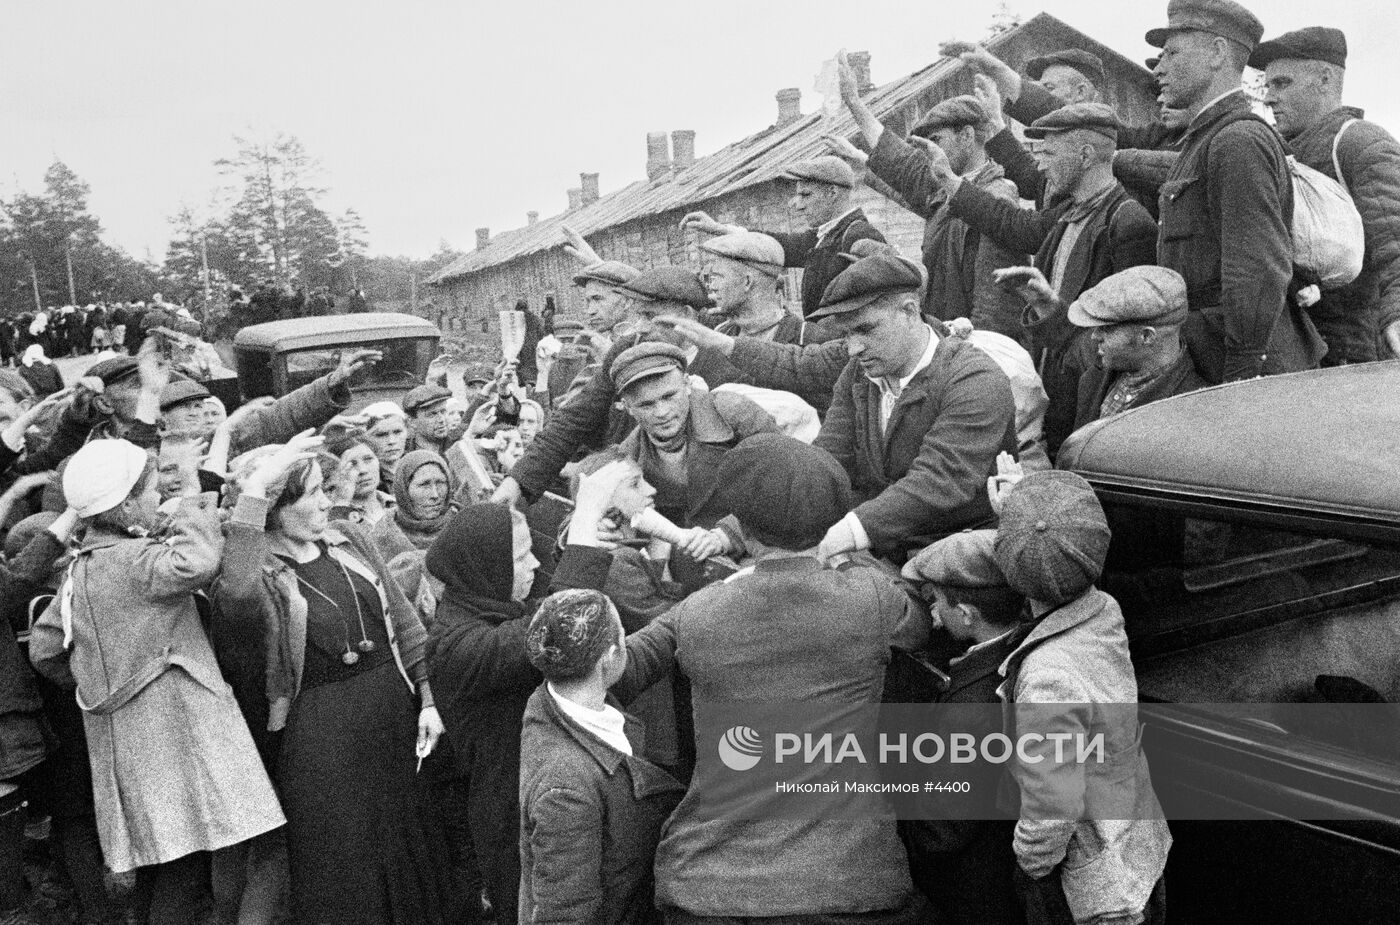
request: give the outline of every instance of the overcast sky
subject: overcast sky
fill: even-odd
[[[695,129],[699,156],[773,123],[778,88],[802,87],[804,113],[820,105],[812,84],[822,61],[840,48],[872,52],[872,76],[880,85],[931,63],[943,38],[982,37],[997,10],[997,0],[916,3],[909,0],[762,0],[547,2],[248,0],[218,6],[181,0],[47,0],[9,9],[6,46],[0,62],[0,197],[40,188],[43,171],[56,155],[92,185],[91,204],[110,240],[137,255],[163,258],[170,217],[183,202],[199,207],[219,180],[211,162],[232,153],[235,132],[279,130],[298,136],[323,165],[330,210],[359,209],[376,253],[428,256],[441,238],[468,250],[480,225],[499,231],[523,225],[528,209],[546,216],[562,211],[581,171],[600,172],[604,194],[644,175],[646,131]],[[1394,131],[1400,128],[1393,56],[1400,47],[1400,14],[1388,4],[1253,0],[1268,37],[1306,25],[1335,25],[1349,37],[1348,101]],[[1099,0],[1011,0],[1009,8],[1026,19],[1043,9],[1137,61],[1151,54],[1142,33],[1164,22],[1166,4]]]

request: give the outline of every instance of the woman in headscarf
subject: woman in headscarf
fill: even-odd
[[[43,346],[39,343],[32,343],[25,350],[22,356],[19,373],[30,385],[39,399],[63,389],[64,385],[61,373],[45,354]]]
[[[527,700],[542,678],[528,660],[525,649],[526,627],[536,605],[528,600],[539,563],[533,554],[530,530],[522,514],[505,504],[472,504],[455,515],[427,552],[427,570],[446,586],[429,639],[429,674],[438,696],[460,777],[470,787],[465,800],[475,852],[499,925],[515,925],[520,873],[519,838],[519,769],[521,726]],[[581,480],[569,541],[552,577],[551,590],[578,587],[602,590],[612,561],[606,551],[574,540],[596,537],[597,525],[611,506],[616,486],[628,476],[624,466],[606,467]]]
[[[442,583],[428,575],[424,563],[427,550],[446,526],[456,509],[452,499],[455,494],[455,486],[446,461],[439,455],[429,450],[415,450],[403,455],[396,468],[394,482],[395,508],[372,528],[371,534],[383,558],[403,591],[415,605],[426,626],[431,624],[442,589]]]
[[[183,499],[162,541],[146,536],[159,517],[155,468],[146,451],[124,440],[93,440],[71,457],[63,476],[64,495],[87,527],[84,541],[57,596],[33,628],[30,661],[52,681],[75,680],[90,754],[98,830],[107,867],[118,873],[140,868],[151,887],[150,923],[187,923],[196,917],[207,852],[238,844],[281,826],[285,819],[232,692],[222,677],[195,605],[194,593],[209,584],[218,571],[224,544],[215,498],[210,494]]]
[[[431,752],[442,730],[426,675],[424,629],[367,535],[349,523],[331,526],[321,464],[312,454],[322,441],[306,432],[285,446],[256,450],[237,465],[233,485],[236,497],[221,578],[214,588],[214,601],[221,614],[236,614],[249,629],[267,634],[256,643],[264,654],[267,730],[281,733],[273,761],[288,823],[287,839],[293,918],[298,925],[361,923],[365,925],[414,925],[439,922],[444,891],[418,800],[415,761]]]

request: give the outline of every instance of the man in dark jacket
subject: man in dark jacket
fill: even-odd
[[[700,526],[712,529],[726,512],[715,497],[717,470],[725,455],[743,439],[754,434],[776,432],[777,427],[771,416],[748,398],[732,393],[711,393],[693,389],[685,373],[686,353],[670,343],[646,342],[627,349],[614,360],[609,370],[617,395],[638,426],[621,445],[622,454],[637,461],[648,483],[656,489],[656,510],[682,527]]]
[[[706,284],[717,311],[726,318],[716,328],[729,335],[754,337],[778,343],[802,344],[823,342],[835,337],[825,326],[809,323],[788,311],[782,303],[780,281],[783,275],[785,254],[781,244],[774,237],[758,232],[740,232],[711,238],[701,243],[699,248],[707,254]]]
[[[1258,18],[1231,0],[1171,0],[1166,27],[1147,32],[1148,42],[1164,49],[1157,68],[1163,104],[1183,111],[1189,120],[1182,152],[1162,188],[1158,262],[1181,273],[1186,281],[1190,311],[1185,327],[1186,341],[1200,373],[1213,383],[1317,367],[1325,347],[1307,315],[1288,298],[1292,271],[1292,186],[1283,146],[1275,131],[1253,114],[1241,88],[1242,71],[1263,30]]]
[[[1025,210],[958,178],[936,149],[929,150],[930,172],[948,194],[948,211],[1011,250],[1035,250],[1034,264],[1048,279],[1059,301],[1033,303],[1022,319],[1050,403],[1045,420],[1046,442],[1052,456],[1074,425],[1079,377],[1093,362],[1093,345],[1065,318],[1064,307],[1106,277],[1127,268],[1155,262],[1157,227],[1148,212],[1131,198],[1111,173],[1118,123],[1112,110],[1100,103],[1076,103],[1054,111],[1026,128],[1026,137],[1035,140],[1035,159],[1041,166],[1042,196],[1053,205],[1042,211]]]
[[[1365,119],[1362,110],[1342,105],[1347,49],[1344,33],[1332,28],[1311,27],[1284,34],[1259,46],[1249,60],[1251,66],[1265,71],[1266,103],[1273,110],[1275,124],[1299,161],[1343,183],[1362,217],[1365,234],[1365,257],[1361,274],[1352,283],[1337,289],[1325,290],[1308,311],[1329,347],[1322,366],[1368,361],[1386,355],[1400,356],[1400,143],[1382,127]]]
[[[843,62],[840,78],[842,98],[853,116],[869,155],[867,168],[900,195],[910,208],[926,220],[922,252],[928,279],[922,308],[926,316],[949,320],[967,316],[978,329],[993,331],[1024,343],[1019,299],[994,283],[994,270],[1025,263],[1026,250],[1007,251],[1005,241],[985,240],[981,234],[947,209],[947,194],[931,176],[924,151],[880,123],[860,97],[859,84],[851,68]],[[989,194],[1014,205],[1017,197],[1014,184],[1005,179],[1003,169],[985,155],[986,115],[976,98],[961,95],[938,103],[910,132],[911,138],[926,139],[944,151],[953,172]]]
[[[802,295],[803,314],[808,320],[820,305],[822,295],[829,283],[847,267],[848,261],[843,257],[856,241],[868,239],[884,243],[884,236],[871,225],[860,208],[851,203],[856,181],[855,173],[845,161],[833,156],[824,156],[792,165],[780,177],[792,181],[794,192],[789,204],[798,220],[808,225],[808,231],[792,233],[769,230],[765,231],[783,246],[785,267],[803,268]],[[685,216],[680,226],[711,234],[726,234],[747,230],[737,225],[719,223],[704,212],[694,212]]]
[[[963,339],[936,332],[920,315],[917,292],[923,281],[922,268],[906,258],[878,252],[855,262],[829,286],[818,314],[843,333],[843,341],[802,348],[722,335],[693,322],[676,322],[675,327],[697,343],[726,354],[756,385],[792,391],[805,398],[827,392],[832,402],[815,445],[831,453],[851,477],[857,506],[830,530],[819,550],[824,557],[864,549],[902,563],[908,553],[952,532],[989,523],[992,517],[984,489],[999,452],[1016,453],[1015,407],[1009,379],[989,356]]]
[[[717,475],[723,500],[737,519],[758,562],[751,569],[701,590],[627,639],[628,666],[615,690],[623,701],[678,669],[691,680],[697,744],[695,773],[688,792],[668,823],[656,856],[657,900],[669,925],[763,921],[897,925],[926,921],[927,906],[912,888],[905,852],[890,816],[864,812],[843,793],[830,802],[807,802],[814,818],[794,818],[792,799],[776,793],[773,782],[736,778],[716,741],[736,721],[771,728],[758,717],[797,716],[821,729],[844,727],[872,733],[892,648],[918,650],[929,638],[928,614],[892,576],[865,557],[841,569],[826,568],[810,553],[851,502],[847,474],[823,451],[779,434],[751,436],[726,456]],[[861,762],[854,783],[876,784],[879,770]],[[830,780],[816,761],[802,767],[807,780]]]
[[[698,312],[711,304],[703,284],[693,272],[670,266],[645,271],[617,288],[630,299],[632,316],[638,323],[639,331],[614,342],[588,384],[552,415],[546,425],[492,496],[493,501],[514,503],[524,496],[533,501],[548,489],[565,465],[582,449],[598,449],[620,442],[632,429],[631,419],[623,412],[614,413],[617,396],[609,371],[623,351],[645,340],[676,341],[671,329],[658,323],[658,319],[696,319]],[[724,356],[707,349],[687,350],[688,373],[702,378],[711,388],[729,382],[748,381]]]
[[[1200,376],[1181,340],[1181,327],[1188,317],[1186,284],[1178,272],[1155,266],[1139,266],[1108,277],[1069,305],[1066,314],[1071,323],[1088,331],[1097,349],[1098,363],[1083,373],[1074,428],[1157,400],[1204,388],[1208,383]],[[1054,299],[1043,278],[1034,278],[1027,287],[1031,302]]]

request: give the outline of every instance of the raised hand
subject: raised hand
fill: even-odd
[[[1058,296],[1041,270],[1032,266],[1020,266],[997,269],[993,271],[994,282],[1005,288],[1015,288],[1028,302],[1037,303],[1058,302]]]
[[[735,342],[735,338],[716,331],[693,319],[663,315],[652,320],[652,324],[670,329],[681,335],[687,341],[703,348],[708,348],[726,355],[731,354]]]
[[[839,135],[828,133],[821,136],[822,142],[826,145],[828,152],[844,159],[863,166],[868,162],[869,156],[847,139]]]
[[[383,352],[375,349],[361,349],[350,352],[342,352],[339,364],[328,376],[328,384],[332,389],[351,379],[359,371],[380,361],[383,357]]]
[[[934,181],[941,186],[945,186],[958,179],[956,174],[953,170],[946,154],[940,146],[927,139],[917,135],[910,135],[907,140],[913,145],[923,151],[927,158],[930,172]]]
[[[590,265],[601,263],[602,259],[578,232],[567,225],[563,225],[560,229],[565,240],[564,251],[579,262],[585,265]]]
[[[1000,516],[1006,498],[1014,488],[1024,477],[1025,473],[1020,463],[1010,453],[1003,451],[997,457],[997,474],[988,477],[987,484],[988,499],[994,513]]]
[[[998,133],[1007,127],[1003,110],[1003,99],[1000,89],[992,78],[979,72],[974,77],[974,87],[973,94],[984,112],[989,129],[989,137]]]
[[[729,225],[719,222],[703,211],[696,211],[687,214],[681,221],[679,227],[683,230],[695,230],[702,233],[720,235],[746,230],[740,226]]]

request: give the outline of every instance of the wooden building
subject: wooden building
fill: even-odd
[[[488,229],[477,229],[477,247],[427,280],[441,327],[448,333],[494,329],[496,312],[523,298],[537,313],[552,303],[559,314],[581,311],[581,295],[570,283],[578,265],[562,250],[562,224],[581,232],[600,255],[644,269],[665,264],[699,267],[698,235],[677,228],[685,213],[702,208],[719,220],[755,229],[797,230],[787,205],[791,186],[777,178],[789,164],[826,152],[820,136],[831,130],[853,138],[856,130],[848,113],[833,123],[819,113],[801,114],[799,89],[784,89],[777,92],[778,112],[775,123],[706,157],[695,158],[695,132],[650,133],[647,138],[647,177],[600,196],[598,174],[582,174],[580,187],[569,191],[569,210],[543,220],[531,211],[527,226],[490,237]],[[1126,121],[1149,121],[1156,112],[1154,80],[1141,64],[1128,59],[1048,14],[1043,13],[990,39],[988,48],[1020,71],[1032,57],[1071,47],[1088,50],[1103,59],[1107,76],[1106,99]],[[859,52],[850,57],[868,91],[865,99],[881,120],[907,129],[939,101],[972,90],[972,79],[953,62],[941,58],[922,70],[877,87],[869,87],[869,56]],[[863,183],[856,189],[856,201],[888,239],[913,257],[919,256],[924,220]],[[792,270],[787,281],[790,305],[796,311],[801,270]]]

